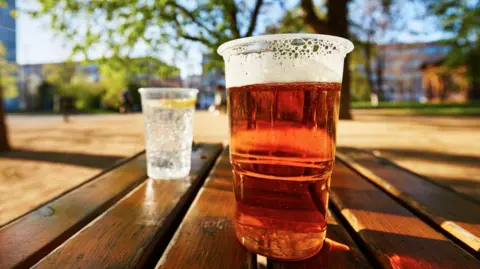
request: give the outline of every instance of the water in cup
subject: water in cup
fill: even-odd
[[[175,92],[167,94],[165,93],[160,94],[163,98],[147,98],[152,97],[152,93],[146,95],[145,90],[142,94],[142,106],[145,122],[145,133],[147,160],[147,169],[149,177],[156,178],[167,179],[182,178],[188,175],[191,167],[191,157],[193,133],[193,121],[196,98],[196,93],[192,96],[179,94],[177,97]]]

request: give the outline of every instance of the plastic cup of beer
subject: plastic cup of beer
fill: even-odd
[[[236,203],[235,226],[236,235],[241,244],[255,253],[278,260],[301,260],[314,256],[322,248],[326,233],[326,216],[331,176],[335,157],[336,128],[339,114],[340,95],[345,55],[353,50],[353,44],[346,39],[334,36],[310,34],[281,34],[244,38],[231,41],[220,46],[217,51],[224,58],[227,90],[230,133],[230,158],[233,169],[233,179]]]
[[[159,179],[181,179],[188,175],[191,168],[191,158],[193,134],[193,121],[195,106],[198,90],[185,88],[141,88],[139,91],[141,95],[142,109],[144,117],[145,133],[145,140],[147,163],[147,174],[150,178]]]

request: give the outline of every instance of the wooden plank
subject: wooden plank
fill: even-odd
[[[307,260],[294,262],[281,262],[272,260],[268,260],[268,268],[277,269],[303,269],[318,268],[341,269],[348,269],[353,268],[357,269],[368,268],[372,268],[359,249],[353,241],[343,226],[338,222],[337,217],[328,210],[327,224],[327,237],[321,250],[317,255]]]
[[[225,150],[222,158],[217,165],[198,196],[158,264],[156,268],[256,268],[256,255],[247,251],[236,239],[233,224],[235,205],[232,183],[231,167],[228,157],[228,150]],[[332,240],[327,241],[320,255],[305,262],[283,263],[269,261],[268,267],[277,268],[318,268],[330,260],[331,268],[369,268],[367,263],[345,231],[334,219],[330,217],[328,235]]]
[[[228,150],[226,149],[223,153],[221,158],[194,202],[156,267],[168,269],[171,268],[179,269],[184,268],[207,268],[211,269],[220,268],[240,268],[244,269],[251,268],[255,268],[255,257],[245,249],[237,242],[232,221],[234,216],[235,201],[232,188],[231,169],[228,157]]]
[[[337,212],[341,212],[342,217],[346,220],[356,233],[363,244],[371,257],[375,257],[378,263],[385,268],[406,268],[410,269],[421,268],[480,268],[480,262],[471,255],[415,216],[405,208],[375,186],[342,163],[337,161],[332,177],[331,186],[331,202]]]
[[[202,145],[192,153],[192,167],[189,177],[179,180],[160,180],[148,179],[93,222],[63,244],[34,266],[35,268],[141,268],[147,264],[152,256],[159,255],[163,244],[169,240],[176,227],[175,223],[180,221],[211,168],[221,149],[221,144],[215,145]]]
[[[407,205],[418,213],[427,218],[432,222],[437,224],[439,228],[444,230],[465,244],[472,251],[480,254],[480,204],[473,201],[460,194],[440,186],[396,166],[385,159],[376,157],[363,151],[351,149],[342,149],[338,155],[340,159],[379,187],[398,198]]]
[[[102,174],[73,190],[35,210],[4,227],[0,229],[0,268],[28,267],[37,262],[45,255],[54,249],[100,214],[111,205],[117,201],[146,178],[145,155],[143,153],[111,170]]]

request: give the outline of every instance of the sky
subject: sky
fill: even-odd
[[[33,19],[26,15],[20,15],[17,21],[17,62],[20,64],[32,64],[43,63],[62,62],[69,58],[73,43],[68,41],[62,36],[57,34],[49,28],[49,20],[45,18]],[[172,50],[165,49],[158,57],[168,63],[177,65],[182,71],[182,77],[192,74],[199,74],[202,72],[201,68],[202,54],[200,46],[192,46],[187,54],[191,56],[187,59],[173,59],[175,54]]]
[[[69,56],[73,44],[61,36],[55,34],[49,27],[49,21],[45,18],[34,19],[22,13],[17,20],[17,60],[19,64],[29,64],[59,62],[65,61]],[[177,65],[181,70],[182,77],[201,73],[202,47],[197,44],[192,44],[189,49],[188,53],[188,57],[184,57],[170,49],[165,49],[161,51],[160,55],[153,55],[170,64]],[[421,35],[415,35],[407,32],[395,34],[395,42],[435,41],[445,36],[442,32],[432,31]],[[257,32],[261,32],[267,24],[279,19],[283,15],[283,10],[278,6],[273,10],[269,10],[265,20],[260,20]],[[411,20],[408,25],[414,29],[423,30],[427,29],[428,22]],[[296,0],[287,0],[285,3],[287,8],[295,6],[297,2]],[[407,15],[412,13],[413,6],[408,6],[402,10]],[[22,5],[22,0],[17,0],[17,7]],[[355,0],[354,4],[360,2],[364,0]],[[251,2],[254,0],[249,0],[246,2]]]

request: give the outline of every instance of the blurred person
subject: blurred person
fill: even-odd
[[[215,114],[219,115],[221,111],[226,111],[226,93],[225,86],[218,84],[215,89],[215,93],[214,102],[209,108],[210,113],[211,112],[215,112]]]
[[[128,113],[132,111],[133,103],[132,98],[128,89],[129,88],[127,88],[122,91],[122,106],[120,109],[120,113]]]
[[[59,102],[60,100],[60,112],[62,113],[64,122],[67,123],[69,122],[69,118],[74,108],[75,99],[71,96],[61,96]]]

